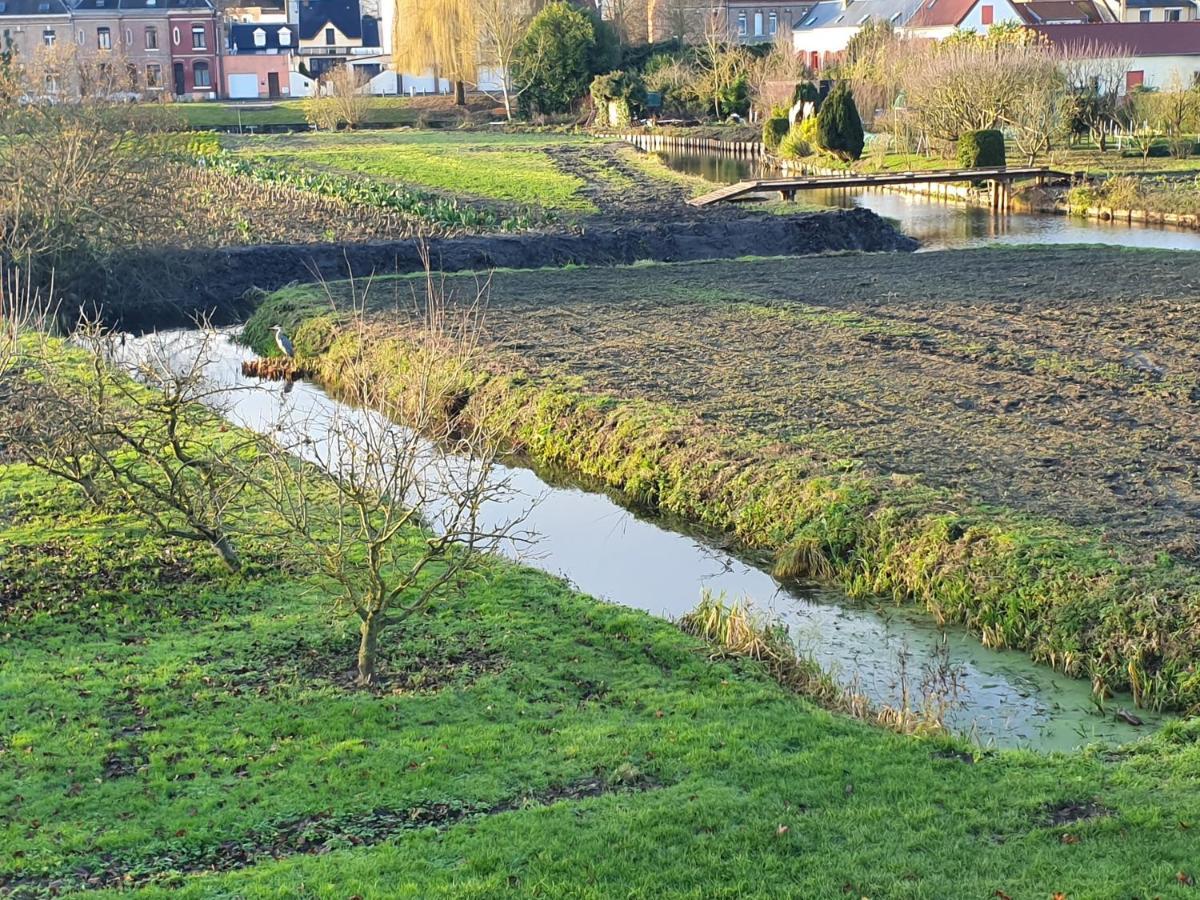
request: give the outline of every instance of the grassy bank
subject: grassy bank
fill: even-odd
[[[129,510],[95,510],[74,490],[22,465],[0,460],[0,804],[0,893],[20,898],[81,893],[195,897],[800,896],[936,897],[1153,895],[1191,896],[1200,800],[1189,786],[1200,757],[1195,726],[1179,723],[1137,747],[1053,758],[1018,752],[970,754],[943,742],[899,737],[822,711],[777,686],[754,663],[710,660],[708,647],[662,621],[573,593],[562,581],[496,560],[457,597],[387,637],[379,689],[348,689],[355,636],[331,615],[327,587],[305,575],[303,557],[278,559],[249,544],[243,574],[231,577],[195,546],[153,536]]]
[[[1157,452],[1114,424],[1119,407],[1132,422],[1150,415],[1188,441],[1191,383],[1175,382],[1168,338],[1186,307],[1173,300],[1130,310],[1121,291],[1180,296],[1170,283],[1147,287],[1158,256],[1080,250],[980,252],[912,257],[857,257],[495,274],[490,319],[494,364],[463,386],[477,415],[490,417],[535,459],[600,479],[633,499],[733,536],[745,546],[774,553],[778,574],[836,580],[852,593],[920,603],[941,620],[963,622],[990,645],[1024,649],[1036,659],[1106,689],[1131,689],[1141,704],[1190,708],[1200,702],[1200,610],[1193,521],[1181,507],[1177,516],[1147,495],[1157,512],[1141,516],[1135,489],[1112,493],[1110,473],[1130,468],[1149,478]],[[1124,341],[1149,328],[1169,369],[1152,375],[1137,368],[1144,361],[1104,362],[1104,327],[1083,334],[1065,311],[1089,320],[1102,313]],[[371,347],[379,377],[401,390],[408,361],[403,316],[381,315]],[[328,301],[311,290],[280,292],[257,313],[250,337],[277,320],[292,328],[328,311]],[[292,330],[329,379],[337,381],[341,346],[323,347],[324,327]],[[1014,314],[1003,278],[1019,296],[1030,296],[1030,270],[1043,272],[1044,299]],[[393,304],[387,286],[375,286],[380,309]],[[945,294],[927,297],[935,272]],[[1185,296],[1190,270],[1174,270]],[[1174,451],[1161,461],[1168,484]],[[908,301],[908,290],[925,292],[924,302]]]

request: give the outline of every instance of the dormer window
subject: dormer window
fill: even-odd
[[[254,45],[257,47],[262,48],[266,46],[266,32],[261,28],[256,28],[253,32]]]
[[[283,27],[279,29],[277,36],[279,45],[282,46],[289,46],[291,33],[287,27]]]

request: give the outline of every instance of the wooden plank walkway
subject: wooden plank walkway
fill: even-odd
[[[1034,178],[1040,180],[1072,177],[1071,173],[1040,167],[994,167],[985,168],[888,173],[818,176],[744,181],[723,187],[688,201],[689,205],[701,207],[724,201],[735,200],[750,194],[766,192],[778,192],[787,200],[793,199],[796,192],[805,190],[862,187],[880,187],[924,183],[938,183],[972,181],[989,181],[1008,184],[1017,179]]]

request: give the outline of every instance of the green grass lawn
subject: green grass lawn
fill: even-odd
[[[595,212],[595,206],[579,192],[586,185],[582,178],[560,171],[545,150],[547,146],[591,140],[583,137],[559,135],[424,131],[401,134],[318,135],[302,138],[288,136],[236,142],[239,152],[280,162],[430,188],[467,197],[579,212]]]
[[[343,687],[356,636],[330,609],[328,592],[305,574],[303,558],[276,560],[249,546],[244,575],[222,575],[206,549],[153,537],[130,512],[87,509],[73,490],[22,465],[0,465],[0,855],[0,894],[23,898],[92,888],[188,897],[865,897],[880,898],[1193,896],[1186,882],[1200,873],[1200,795],[1195,790],[1200,728],[1183,722],[1134,747],[1050,757],[1024,752],[966,754],[944,742],[900,737],[821,710],[768,681],[754,664],[710,659],[708,649],[662,620],[576,594],[561,580],[496,561],[460,595],[384,638],[384,685],[373,694]]]

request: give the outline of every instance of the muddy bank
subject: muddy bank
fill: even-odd
[[[787,217],[768,216],[584,229],[578,233],[473,236],[429,241],[428,246],[435,267],[443,271],[551,267],[576,264],[601,266],[627,264],[643,260],[680,261],[747,256],[803,255],[839,251],[912,251],[918,244],[871,211],[858,209],[829,211]],[[422,269],[420,244],[414,240],[344,244],[271,245],[203,250],[149,252],[119,260],[78,293],[93,298],[106,319],[129,330],[185,325],[197,314],[210,314],[218,324],[242,318],[254,308],[253,289],[273,290],[292,283],[309,283],[330,279],[411,272]]]

